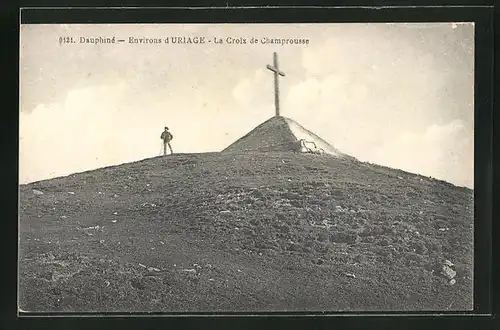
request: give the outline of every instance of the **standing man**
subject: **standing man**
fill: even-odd
[[[165,128],[161,135],[161,139],[163,140],[163,145],[164,155],[167,155],[167,144],[168,146],[172,155],[173,153],[172,149],[171,147],[170,142],[173,138],[173,136],[169,130],[167,126],[165,126]]]

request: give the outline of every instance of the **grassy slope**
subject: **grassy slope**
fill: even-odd
[[[31,311],[126,311],[130,310],[175,311],[340,310],[455,310],[472,308],[473,208],[473,191],[442,182],[374,165],[307,154],[280,153],[235,155],[234,154],[177,154],[20,186],[20,308]],[[457,265],[457,283],[452,287],[432,270],[445,259],[449,259]],[[32,188],[44,191],[43,195],[33,195]]]

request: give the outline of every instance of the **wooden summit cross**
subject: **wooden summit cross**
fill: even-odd
[[[278,76],[280,75],[284,77],[285,76],[284,72],[280,71],[278,65],[278,61],[277,54],[275,51],[273,54],[273,66],[269,65],[266,65],[268,69],[274,72],[274,82],[275,98],[275,102],[276,116],[280,116],[279,109],[280,111],[279,104],[279,78]]]

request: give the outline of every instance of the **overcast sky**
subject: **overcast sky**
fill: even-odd
[[[371,24],[152,25],[24,25],[21,29],[20,100],[20,182],[25,183],[159,155],[161,144],[159,137],[164,126],[168,125],[175,137],[171,144],[175,152],[196,152],[219,151],[274,114],[274,103],[272,73],[265,67],[272,62],[272,52],[278,52],[280,68],[287,74],[280,81],[282,115],[294,119],[329,142],[335,147],[361,160],[431,176],[464,186],[473,187],[474,49],[474,28],[472,24]],[[233,37],[308,38],[309,45],[235,44],[128,44],[129,37],[147,37],[164,38],[170,36],[203,36],[207,39]],[[80,37],[116,37],[128,40],[122,44],[79,44]],[[74,36],[75,44],[59,44],[60,36]]]

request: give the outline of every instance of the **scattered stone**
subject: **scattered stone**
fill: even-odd
[[[140,263],[138,264],[140,267],[147,268],[146,266]]]
[[[116,223],[118,221],[116,220],[112,220],[112,223]]]
[[[443,273],[447,278],[451,280],[452,279],[456,276],[456,271],[447,266],[443,266]]]
[[[453,280],[457,273],[455,269],[454,268],[455,265],[450,261],[446,259],[441,269],[441,274],[447,278],[450,283]],[[457,281],[455,279],[455,281],[452,285]]]
[[[76,194],[74,192],[70,191],[69,190],[68,194],[72,195]]]
[[[153,267],[148,267],[148,271],[153,271],[160,272],[160,269]]]
[[[34,195],[43,195],[44,193],[43,192],[39,190],[33,189],[32,191]]]
[[[352,278],[356,278],[356,276],[354,274],[350,273],[345,273],[346,276]]]
[[[115,212],[112,214],[117,215],[118,215],[118,212]]]
[[[453,286],[456,282],[456,280],[455,279],[451,279],[449,283],[449,284]]]
[[[404,177],[398,176],[398,179],[402,180],[403,178]]]
[[[454,265],[451,261],[447,260],[446,259],[444,263],[446,266],[453,267]]]
[[[184,269],[181,271],[192,273],[196,273],[196,270],[194,269]]]
[[[64,215],[60,217],[62,218],[60,219],[67,219],[68,217]]]
[[[101,229],[101,230],[105,227],[102,227],[98,225],[94,226],[88,227],[83,229],[86,230],[93,230],[93,229],[97,230]]]
[[[329,223],[328,219],[324,219],[322,222],[323,226],[327,228],[328,229],[332,227],[333,226]]]
[[[102,245],[105,241],[106,240],[100,240],[100,242]]]
[[[214,279],[212,278],[210,278],[209,281],[214,281]]]
[[[224,210],[220,211],[220,213],[229,213],[232,211],[227,210]]]

